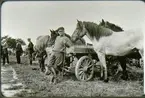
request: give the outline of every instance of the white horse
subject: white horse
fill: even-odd
[[[108,80],[107,73],[107,69],[105,56],[107,55],[118,56],[124,56],[128,54],[134,49],[138,49],[140,54],[142,57],[143,59],[143,44],[144,36],[142,31],[140,30],[134,30],[122,31],[118,33],[115,32],[110,29],[100,26],[95,23],[90,22],[86,22],[78,21],[76,28],[72,36],[72,40],[75,41],[80,38],[84,36],[85,35],[92,41],[94,49],[98,56],[99,60],[103,66],[104,70],[104,81],[107,82]],[[122,66],[123,70],[126,70],[126,66]],[[103,74],[101,74],[101,77],[103,77]]]

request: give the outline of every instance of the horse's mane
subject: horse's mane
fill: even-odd
[[[96,37],[96,38],[98,41],[100,37],[107,36],[111,35],[113,32],[112,30],[104,27],[92,22],[88,22],[84,21],[83,23],[85,26],[85,27],[88,31],[91,37]]]
[[[106,21],[104,21],[103,18],[99,25],[110,29],[116,32],[124,31],[121,27],[113,23]]]
[[[71,39],[70,35],[69,35],[65,33],[65,36],[69,38],[70,39]]]
[[[50,46],[54,45],[56,38],[58,35],[58,33],[57,32],[53,30],[52,32],[51,30],[51,34],[54,33],[55,33],[55,35],[50,37],[50,39],[47,44],[48,47],[52,47]]]

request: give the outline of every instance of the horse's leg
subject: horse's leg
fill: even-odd
[[[108,82],[107,71],[106,61],[105,54],[101,53],[102,52],[97,52],[98,57],[100,61],[101,62],[103,67],[104,67],[104,82]]]
[[[115,70],[116,71],[114,77],[115,80],[118,80],[120,75],[121,74],[123,70],[122,65],[122,60],[121,62],[119,57],[117,57],[117,60],[121,63],[116,65],[117,67],[117,71]],[[114,69],[113,68],[113,70],[114,70]]]
[[[118,59],[120,63],[123,70],[123,74],[122,78],[125,80],[127,80],[128,76],[126,69],[126,60],[124,56],[120,56],[122,57],[118,57]]]
[[[41,72],[43,72],[43,68],[42,59],[41,57],[40,64],[40,68]]]
[[[101,63],[100,70],[100,80],[103,80],[103,74],[104,70],[103,72],[103,67]]]
[[[144,53],[143,49],[140,49],[139,52],[141,56],[140,62],[140,66],[143,67],[142,61],[144,60]]]
[[[43,73],[45,69],[44,61],[44,58],[42,58],[42,69]]]
[[[41,61],[39,57],[39,62],[40,72],[41,70]]]

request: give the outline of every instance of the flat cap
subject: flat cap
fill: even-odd
[[[56,30],[64,30],[64,27],[60,27]]]
[[[26,39],[29,40],[31,40],[31,38]]]

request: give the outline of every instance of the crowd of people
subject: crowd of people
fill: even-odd
[[[9,59],[8,46],[6,42],[2,45],[1,46],[1,57],[3,61],[2,62],[3,65],[9,64]],[[16,42],[16,46],[15,51],[17,52],[15,52],[17,64],[21,64],[21,57],[23,53],[23,50],[21,45],[19,41],[17,39]],[[28,38],[28,43],[29,41],[28,48],[29,60],[29,64],[32,65],[32,54],[34,51],[33,47],[34,47],[33,43],[32,43],[30,38]]]

